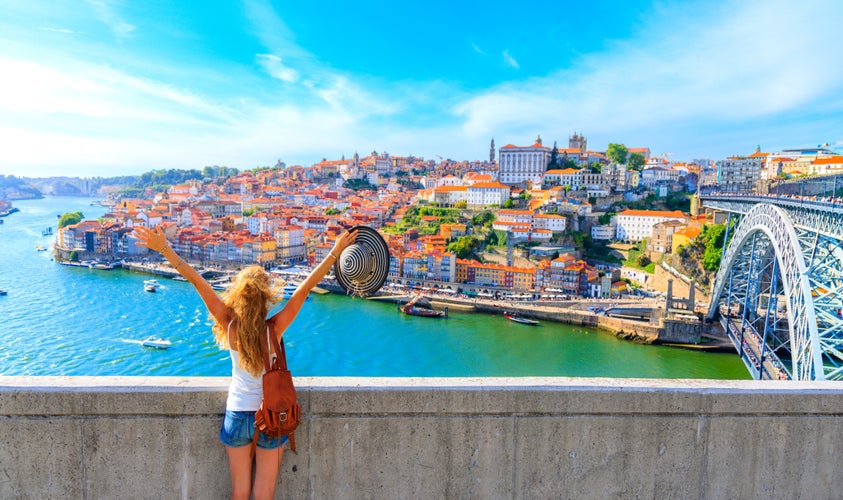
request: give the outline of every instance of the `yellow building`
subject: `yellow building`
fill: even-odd
[[[680,229],[673,233],[672,240],[671,252],[675,254],[677,253],[679,246],[686,247],[695,241],[701,232],[701,227],[697,226],[689,226],[684,228]]]

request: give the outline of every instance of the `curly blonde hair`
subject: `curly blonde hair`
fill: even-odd
[[[245,268],[239,272],[233,282],[221,295],[222,300],[232,314],[237,326],[238,351],[240,355],[239,366],[250,374],[257,376],[261,374],[264,368],[261,346],[266,343],[266,317],[270,307],[276,300],[276,294],[272,287],[270,276],[262,267],[254,265]],[[218,345],[225,350],[231,348],[227,330],[229,325],[221,325],[214,321],[213,330]]]

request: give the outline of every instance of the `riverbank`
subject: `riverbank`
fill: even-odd
[[[602,308],[631,306],[642,307],[642,300],[598,299],[591,299],[545,302],[534,302],[512,301],[445,295],[435,295],[426,293],[423,300],[433,309],[442,310],[458,310],[464,312],[475,312],[494,315],[503,315],[505,311],[515,312],[518,316],[539,321],[546,321],[597,328],[609,332],[619,338],[642,344],[657,344],[662,328],[647,321],[639,321],[622,318],[610,317],[599,314],[595,310]],[[411,295],[387,289],[369,298],[369,300],[403,303],[411,300]],[[332,283],[324,286],[335,293],[345,293],[338,285]]]
[[[514,312],[519,316],[529,319],[598,328],[621,339],[641,344],[662,344],[667,346],[722,351],[726,349],[719,343],[703,343],[659,342],[665,333],[662,323],[607,316],[599,311],[615,307],[627,307],[660,309],[664,305],[657,299],[646,299],[638,297],[627,299],[577,299],[561,301],[554,300],[526,302],[463,296],[432,292],[425,292],[422,297],[432,309],[479,313],[500,316],[506,311]],[[123,262],[121,267],[131,271],[169,278],[173,278],[179,275],[175,269],[165,263]],[[387,286],[368,300],[404,303],[413,298],[404,291]],[[319,284],[321,294],[327,292],[341,294],[346,293],[334,280],[327,278]],[[218,277],[226,273],[221,270],[206,269],[201,272],[207,278]]]

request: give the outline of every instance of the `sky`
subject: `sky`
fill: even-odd
[[[645,148],[672,160],[719,159],[731,155],[828,144],[843,147],[843,59],[839,31],[843,17],[843,2],[802,0],[674,1],[535,1],[524,4],[497,1],[357,2],[326,0],[320,2],[111,0],[0,0],[0,174],[24,176],[104,176],[138,174],[154,169],[221,165],[245,169],[282,163],[308,166],[321,160],[386,151],[392,155],[461,160],[489,159],[489,144],[528,146],[540,135],[545,145],[566,147],[570,134],[583,133],[591,150],[604,151],[610,142]]]

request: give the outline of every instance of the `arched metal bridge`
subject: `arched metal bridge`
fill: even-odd
[[[703,207],[729,213],[725,241],[730,242],[724,249],[709,307],[707,319],[719,319],[755,379],[843,380],[843,243],[843,203],[771,196],[703,195],[701,199]]]

